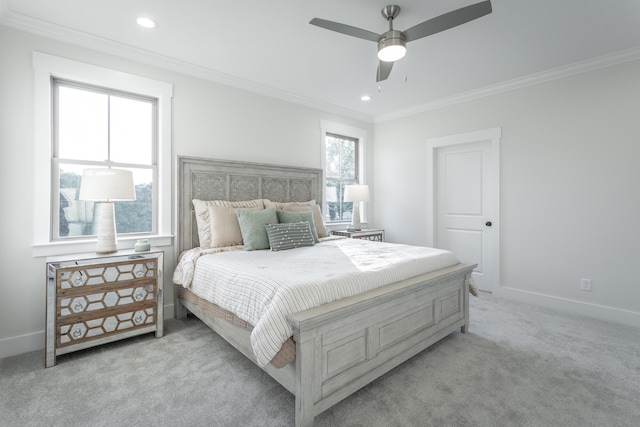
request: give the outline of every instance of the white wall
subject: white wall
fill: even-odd
[[[172,83],[174,88],[173,107],[172,157],[183,155],[321,168],[320,120],[328,120],[366,129],[369,135],[368,142],[373,140],[373,125],[314,109],[224,86],[215,83],[107,55],[0,26],[0,171],[2,202],[0,225],[1,280],[0,285],[0,357],[44,347],[45,311],[45,258],[34,258],[31,254],[33,206],[32,190],[33,186],[34,123],[32,51],[38,51]],[[165,300],[168,305],[173,302],[171,279],[176,257],[172,247],[165,247]],[[370,162],[374,151],[367,149]]]
[[[640,326],[640,279],[635,267],[640,264],[640,117],[640,62],[636,61],[516,90],[375,125],[374,194],[376,226],[385,227],[387,240],[426,245],[426,139],[431,138],[502,126],[501,155],[501,287],[497,293],[504,296],[634,325]],[[593,279],[593,292],[580,291],[580,278]]]
[[[320,167],[320,120],[329,120],[367,129],[370,146],[366,153],[373,166],[367,169],[373,195],[369,213],[373,226],[385,228],[387,240],[415,244],[426,244],[426,142],[428,138],[502,126],[501,179],[501,294],[507,296],[640,326],[640,282],[634,268],[640,259],[638,213],[640,209],[640,119],[640,61],[612,67],[375,125],[304,107],[10,29],[0,27],[0,189],[1,193],[0,242],[0,357],[44,347],[45,307],[45,282],[44,259],[32,257],[33,177],[33,75],[31,59],[34,50],[173,83],[173,154],[316,167]],[[172,247],[165,247],[166,302],[172,303],[171,277],[175,256]],[[582,277],[594,280],[591,294],[578,289]]]

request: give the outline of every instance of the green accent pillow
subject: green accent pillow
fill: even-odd
[[[277,224],[269,224],[265,225],[268,236],[269,244],[272,251],[278,251],[291,249],[306,246],[313,246],[315,243],[312,233],[312,227],[307,221],[298,222]]]
[[[278,223],[283,223],[308,222],[311,230],[314,241],[314,243],[318,243],[319,241],[313,217],[313,211],[291,211],[277,210]]]
[[[252,250],[269,249],[269,242],[266,229],[266,224],[274,224],[278,222],[276,210],[272,208],[257,210],[238,209],[236,212],[245,250]]]

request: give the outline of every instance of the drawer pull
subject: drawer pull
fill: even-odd
[[[84,310],[82,309],[84,308],[82,303],[78,302],[77,301],[74,305],[74,311],[77,312]]]
[[[144,274],[144,269],[139,265],[138,265],[135,270],[135,276],[138,277],[142,277]]]
[[[79,338],[82,334],[81,330],[79,328],[75,328],[72,334],[74,338]]]
[[[143,295],[140,291],[135,294],[135,299],[139,301],[143,299]]]
[[[134,320],[136,324],[140,324],[142,320],[142,314],[141,316],[140,314],[136,316]]]

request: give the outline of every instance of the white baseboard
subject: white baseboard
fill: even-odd
[[[45,345],[45,330],[11,338],[0,339],[0,359],[39,350],[44,351]],[[174,304],[170,304],[163,307],[163,320],[172,319],[174,316]]]
[[[554,309],[559,311],[583,316],[640,328],[640,312],[636,312],[602,305],[595,304],[543,294],[507,287],[502,287],[492,292],[495,296],[542,307]]]
[[[20,336],[2,339],[0,341],[0,358],[9,357],[41,349],[44,351],[45,343],[45,332],[43,331]],[[43,364],[44,362],[44,352],[43,354]]]

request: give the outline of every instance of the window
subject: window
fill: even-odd
[[[94,218],[97,213],[94,202],[78,200],[81,178],[83,169],[93,167],[109,167],[132,170],[134,178],[136,201],[115,202],[116,229],[119,236],[130,234],[153,234],[156,230],[154,209],[156,197],[154,184],[157,174],[157,131],[157,99],[57,79],[53,79],[53,151],[52,168],[53,172],[52,189],[54,196],[52,206],[52,240],[62,240],[95,235],[97,231]]]
[[[322,127],[324,159],[323,163],[325,187],[323,210],[326,222],[350,222],[353,209],[351,202],[344,202],[344,189],[346,185],[357,184],[364,184],[364,143],[366,134],[364,130],[329,122],[322,122]]]
[[[173,89],[171,84],[143,77],[37,52],[33,52],[35,115],[33,256],[44,256],[96,250],[93,234],[93,203],[76,200],[82,170],[91,167],[111,167],[132,170],[137,200],[133,202],[116,202],[116,222],[119,249],[132,248],[137,236],[143,235],[155,246],[166,246],[172,244],[171,227],[171,100]]]
[[[327,133],[325,137],[326,147],[325,180],[326,210],[325,217],[328,222],[345,221],[350,221],[353,208],[351,202],[344,202],[344,191],[345,185],[358,184],[358,143],[357,139],[331,133]]]

